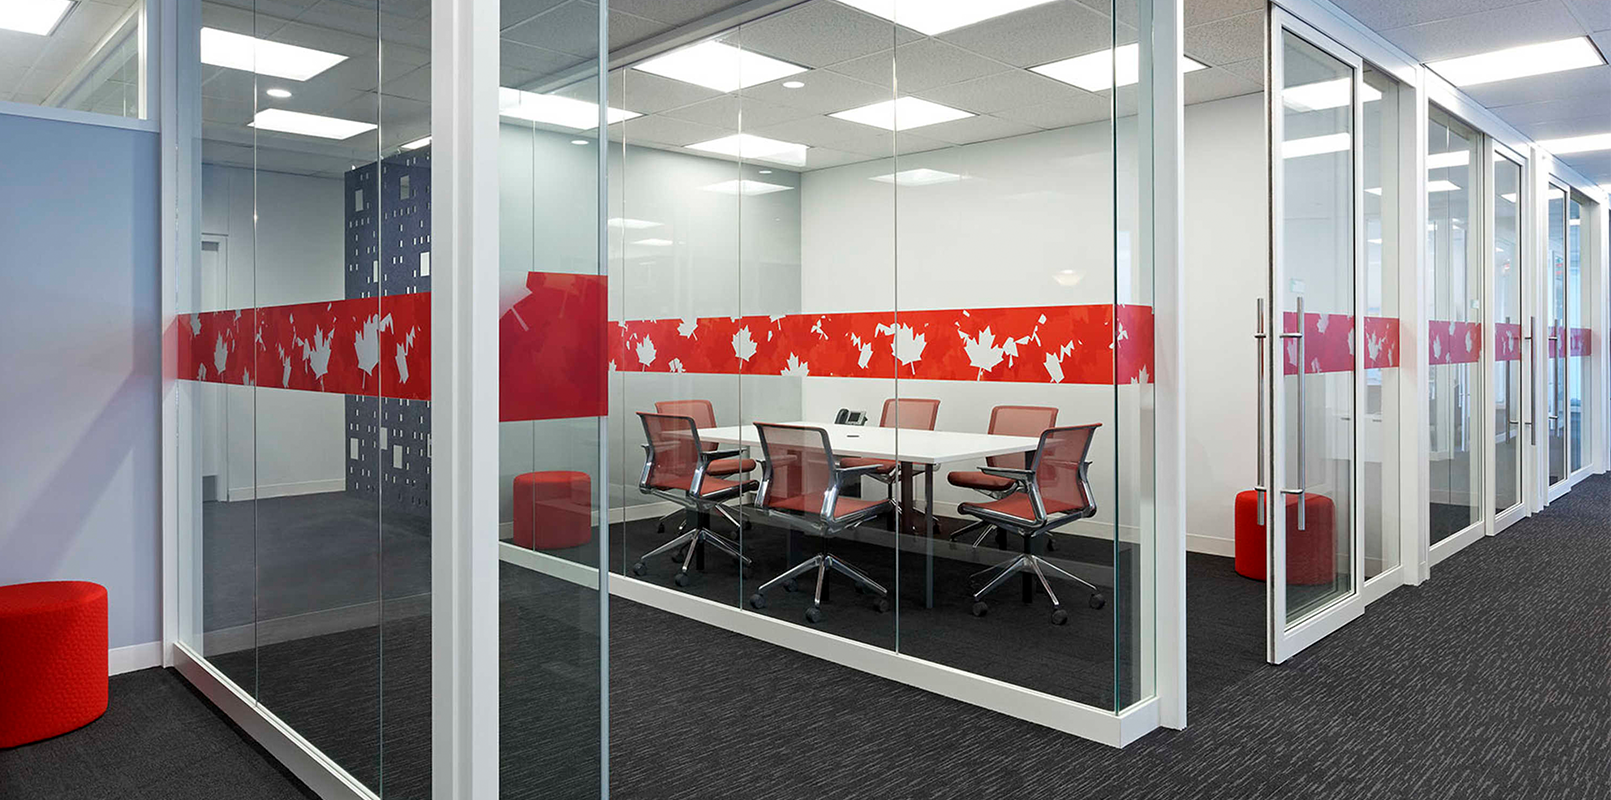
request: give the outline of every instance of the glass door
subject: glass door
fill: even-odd
[[[1263,348],[1260,393],[1264,419],[1260,477],[1268,537],[1268,659],[1278,664],[1362,613],[1358,526],[1355,409],[1361,407],[1361,356],[1354,323],[1362,273],[1361,143],[1355,122],[1361,118],[1362,63],[1359,57],[1282,11],[1271,14],[1271,87],[1272,269],[1267,298],[1259,313]]]
[[[1491,190],[1489,196],[1493,237],[1491,253],[1493,327],[1492,366],[1494,452],[1491,462],[1494,466],[1493,510],[1496,520],[1494,530],[1519,518],[1525,512],[1510,514],[1523,505],[1523,466],[1525,462],[1524,399],[1529,380],[1531,362],[1524,342],[1531,334],[1523,318],[1521,252],[1522,166],[1519,159],[1496,145],[1493,149]]]
[[[1564,483],[1568,475],[1567,456],[1567,386],[1566,377],[1568,334],[1566,323],[1567,298],[1567,192],[1562,186],[1551,183],[1547,197],[1548,228],[1546,320],[1547,330],[1546,374],[1548,463],[1549,486],[1553,488]]]

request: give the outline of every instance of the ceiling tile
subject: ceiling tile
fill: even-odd
[[[505,39],[500,42],[500,52],[502,65],[532,72],[542,76],[550,76],[561,72],[577,64],[580,57],[543,48],[525,45]]]
[[[612,52],[651,38],[668,30],[668,25],[653,20],[613,10],[613,4],[609,17],[609,47]],[[596,16],[596,7],[589,4],[589,7]]]
[[[816,0],[785,12],[745,25],[731,43],[756,52],[806,66],[821,67],[888,50],[893,46],[924,38],[914,32],[873,16],[837,3]]]
[[[1041,128],[1027,124],[990,116],[976,116],[927,126],[915,130],[922,136],[958,145],[1007,138],[1037,132]]]
[[[1373,30],[1382,31],[1394,28],[1445,20],[1511,6],[1524,4],[1533,0],[1414,0],[1410,3],[1403,0],[1336,0],[1337,5]]]
[[[637,70],[628,70],[611,73],[611,103],[623,108],[641,113],[654,113],[695,103],[721,96],[720,92],[693,84],[666,78]]]
[[[1592,32],[1611,31],[1611,4],[1603,0],[1566,0],[1584,21]]]
[[[1261,52],[1259,57],[1242,61],[1233,62],[1222,65],[1219,68],[1236,75],[1261,87],[1263,86],[1266,78],[1264,60]]]
[[[977,78],[1007,70],[1008,66],[935,39],[929,39],[901,46],[897,49],[833,65],[830,70],[879,86],[891,86],[891,77],[898,69],[898,84],[902,94],[911,94],[951,83]]]
[[[736,95],[724,95],[713,99],[665,112],[666,116],[718,127],[730,128],[736,130],[755,130],[812,115],[799,109],[746,98],[741,99]]]
[[[904,132],[897,134],[887,131],[867,129],[867,132],[853,138],[831,142],[826,142],[823,146],[833,149],[865,154],[880,157],[926,151],[948,146],[946,142]]]
[[[1134,27],[1138,24],[1138,4],[1141,0],[1077,0],[1080,4],[1100,13],[1105,17],[1112,16],[1122,23],[1127,26]],[[1191,0],[1187,0],[1187,5],[1191,5]],[[1191,12],[1188,7],[1187,14]]]
[[[1611,95],[1611,66],[1600,66],[1466,87],[1463,91],[1485,107],[1492,109],[1501,109],[1506,106],[1533,103],[1548,100],[1578,99],[1581,103],[1592,97],[1603,99]]]
[[[0,65],[13,66],[30,66],[43,51],[48,40],[47,38],[14,31],[0,30]]]
[[[1112,113],[1112,101],[1106,97],[1095,95],[1087,96],[1067,101],[1039,104],[994,112],[995,116],[1045,129],[1054,129],[1109,119]]]
[[[747,100],[752,98],[795,108],[814,114],[824,114],[862,106],[891,99],[894,95],[889,89],[826,70],[814,70],[784,79],[746,88],[741,93]],[[806,85],[797,89],[783,88],[782,83],[786,80],[796,80]]]
[[[1611,105],[1598,104],[1597,109],[1592,113],[1570,118],[1517,126],[1524,134],[1536,141],[1604,133],[1611,132]],[[1590,110],[1583,104],[1577,104],[1580,112]]]
[[[829,142],[840,141],[856,138],[873,129],[863,125],[825,116],[810,116],[771,126],[753,129],[748,131],[760,136],[815,146],[823,145]]]
[[[678,147],[731,135],[734,131],[724,128],[705,125],[659,115],[650,115],[633,119],[611,126],[611,137],[632,144],[645,141]]]
[[[1582,98],[1548,100],[1507,106],[1496,111],[1504,120],[1526,133],[1528,125],[1576,118],[1584,114],[1585,106]],[[1611,97],[1605,97],[1602,102],[1607,109],[1611,109]]]
[[[1012,70],[974,80],[942,86],[919,93],[922,98],[976,113],[989,113],[1004,109],[1094,96],[1075,87],[1025,70]]]
[[[1184,76],[1184,102],[1191,104],[1262,92],[1262,86],[1251,82],[1225,69],[1213,68],[1189,73]]]
[[[673,3],[666,0],[610,0],[610,8],[671,25],[680,25],[706,17],[728,8],[742,4],[743,0],[677,0]]]
[[[1216,66],[1263,57],[1266,18],[1263,11],[1257,11],[1215,21],[1186,29],[1184,33],[1184,47],[1186,55],[1211,66]]]
[[[571,0],[531,19],[504,30],[502,34],[503,39],[576,56],[596,56],[598,51],[598,19],[596,7],[578,0]]]
[[[112,6],[93,2],[77,3],[52,33],[49,38],[70,40],[92,45],[99,42],[112,28],[124,12]]]
[[[1217,20],[1250,12],[1264,12],[1266,5],[1262,0],[1185,0],[1183,12],[1185,26],[1190,27],[1200,25]]]
[[[807,163],[805,169],[810,170],[820,169],[868,160],[869,156],[864,154],[819,147],[814,147],[807,151]]]
[[[510,29],[564,4],[570,0],[500,0],[500,18],[501,30],[506,32]]]
[[[429,65],[415,69],[399,77],[386,81],[382,86],[382,90],[385,95],[399,97],[428,103],[432,100],[431,69]]]
[[[1035,66],[1113,47],[1113,26],[1107,16],[1078,3],[1070,1],[1036,6],[1016,13],[942,34],[938,38],[982,55],[1021,67]],[[1133,29],[1120,23],[1125,32],[1119,38],[1134,37]]]
[[[1523,45],[1584,35],[1585,31],[1560,0],[1542,0],[1535,2],[1424,24],[1380,31],[1385,38],[1425,62],[1434,61]]]

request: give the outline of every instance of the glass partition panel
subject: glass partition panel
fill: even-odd
[[[1476,210],[1480,192],[1480,135],[1442,110],[1434,107],[1430,114],[1427,157],[1427,242],[1429,263],[1426,306],[1430,348],[1428,395],[1430,418],[1430,542],[1434,544],[1482,520],[1483,458],[1488,449],[1480,445],[1477,409],[1483,407],[1483,386],[1480,381],[1482,277],[1481,231]]]
[[[1493,504],[1496,513],[1504,512],[1522,501],[1522,446],[1523,394],[1526,388],[1522,343],[1523,332],[1521,247],[1522,169],[1520,164],[1496,152],[1494,160],[1494,184],[1492,192],[1494,250],[1493,255],[1494,390],[1495,472],[1495,493]]]
[[[601,176],[599,11],[595,5],[544,0],[505,0],[501,4],[501,69],[499,95],[499,424],[500,726],[500,795],[506,798],[591,797],[601,796],[602,706],[601,662],[608,650],[601,637],[600,567],[608,550],[603,431],[607,408],[607,284],[599,253]],[[614,97],[606,106],[612,120],[619,118]]]
[[[1585,442],[1589,442],[1591,398],[1589,351],[1590,331],[1588,327],[1592,318],[1593,293],[1589,291],[1591,276],[1585,272],[1582,256],[1583,239],[1582,230],[1583,216],[1581,203],[1575,194],[1568,199],[1566,244],[1567,264],[1566,375],[1570,471],[1575,472],[1585,466]]]
[[[8,15],[8,24],[0,30],[0,101],[90,112],[128,118],[150,118],[155,109],[147,109],[145,52],[156,40],[147,41],[149,27],[145,0],[118,0],[47,3],[36,0],[17,0],[7,5],[20,10]]]
[[[1365,268],[1360,341],[1364,348],[1364,400],[1358,446],[1361,473],[1361,504],[1364,546],[1364,575],[1367,580],[1400,565],[1400,537],[1399,508],[1401,473],[1399,468],[1401,375],[1399,367],[1399,254],[1402,244],[1399,170],[1401,117],[1399,110],[1400,83],[1368,63],[1363,70],[1364,87],[1362,102],[1364,264]]]
[[[1548,226],[1546,323],[1548,340],[1546,373],[1548,462],[1548,481],[1553,486],[1567,478],[1567,420],[1566,345],[1568,337],[1567,324],[1567,195],[1565,190],[1551,184],[1547,198],[1547,222]]]

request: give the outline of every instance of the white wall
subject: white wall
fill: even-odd
[[[45,580],[86,580],[104,585],[109,597],[109,643],[113,649],[160,640],[160,397],[161,391],[158,143],[156,134],[0,114],[0,206],[0,251],[6,255],[0,278],[0,442],[5,457],[0,469],[0,585]]]
[[[203,165],[202,236],[221,240],[225,263],[224,296],[219,308],[234,309],[338,300],[345,296],[343,235],[345,216],[343,180],[256,171],[237,168]],[[343,490],[345,483],[344,395],[327,393],[221,385],[226,432],[203,432],[202,436],[224,436],[230,500]]]

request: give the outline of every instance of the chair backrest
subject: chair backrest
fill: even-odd
[[[693,419],[697,428],[709,428],[716,427],[713,405],[711,401],[702,399],[689,399],[687,400],[659,401],[655,403],[656,412],[660,414],[687,417]],[[718,446],[715,442],[704,445],[704,450],[715,450]]]
[[[641,482],[644,488],[679,489],[690,489],[698,466],[701,448],[695,421],[692,417],[638,412],[643,424],[646,438],[650,448],[649,458]]]
[[[936,399],[904,398],[891,398],[886,400],[883,406],[880,421],[880,427],[920,430],[934,430],[940,401]]]
[[[826,431],[819,428],[756,422],[764,460],[764,478],[757,502],[761,508],[795,508],[820,515],[824,494],[833,484],[833,455]]]
[[[1039,437],[1042,433],[1056,424],[1058,409],[1054,407],[1005,405],[993,407],[988,432],[992,434],[1032,437]],[[987,462],[990,466],[1015,469],[1028,469],[1029,456],[1028,452],[1021,454],[1015,454],[987,457]]]
[[[1084,466],[1096,430],[1101,423],[1048,429],[1042,433],[1039,446],[1034,457],[1035,480],[1046,512],[1051,513],[1088,509],[1091,504],[1091,491]]]

